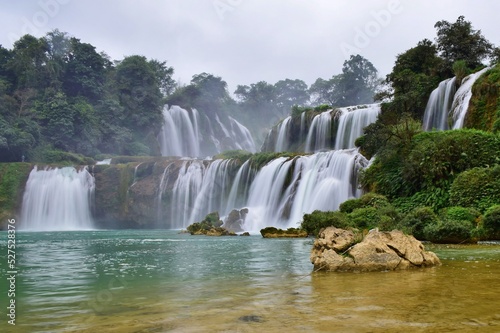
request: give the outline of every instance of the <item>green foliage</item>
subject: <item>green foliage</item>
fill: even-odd
[[[285,230],[276,228],[274,227],[267,227],[260,230],[261,235],[265,238],[279,238],[283,237],[287,238],[306,237],[308,236],[307,232],[299,228],[289,228]]]
[[[417,207],[404,216],[401,222],[401,226],[403,230],[408,233],[413,235],[417,239],[421,240],[425,239],[424,230],[428,225],[433,225],[437,224],[439,220],[437,215],[434,212],[432,208],[428,207]]]
[[[378,78],[378,74],[377,70],[371,62],[358,54],[359,55],[351,55],[349,60],[346,60],[343,65],[342,74],[334,75],[331,79],[327,80],[319,78],[310,86],[309,93],[313,96],[314,104],[328,104],[336,107],[340,107],[352,105],[358,105],[366,103],[372,103],[375,91],[380,82]]]
[[[0,163],[0,230],[6,219],[15,217],[16,204],[20,202],[20,198],[23,192],[24,185],[32,168],[32,165],[27,163]]]
[[[485,213],[483,221],[483,227],[486,234],[485,238],[492,239],[500,239],[500,205],[494,205],[488,209]]]
[[[93,159],[82,155],[55,149],[49,145],[42,145],[44,146],[39,146],[31,151],[28,157],[29,160],[36,163],[60,164],[67,165],[91,165],[95,163]]]
[[[380,225],[381,220],[381,216],[376,208],[372,207],[367,207],[365,208],[360,208],[356,209],[352,212],[347,215],[350,224],[358,228],[363,229],[371,229],[376,227]]]
[[[225,151],[221,153],[214,156],[213,158],[216,159],[232,159],[237,160],[241,163],[242,163],[246,161],[253,156],[253,154],[247,151],[241,150],[228,150],[230,151]]]
[[[316,210],[309,214],[304,214],[302,223],[301,224],[301,229],[305,230],[309,235],[317,236],[321,229],[331,226],[334,226],[338,228],[347,228],[351,227],[350,223],[348,222],[347,215],[344,213],[336,211],[324,211]]]
[[[461,172],[475,167],[493,165],[499,161],[500,151],[500,138],[490,133],[473,130],[455,130],[453,131],[426,132],[416,135],[413,140],[413,145],[411,150],[406,159],[402,175],[404,182],[408,182],[417,191],[426,189],[439,188],[447,189],[457,174]]]
[[[441,55],[450,65],[459,60],[465,61],[468,68],[475,68],[481,65],[482,61],[492,53],[493,46],[481,33],[481,31],[473,29],[472,24],[465,20],[464,16],[459,16],[455,23],[451,23],[447,21],[443,20],[436,23],[437,35],[436,41]]]
[[[450,204],[453,205],[474,208],[482,212],[496,204],[500,204],[500,165],[496,165],[495,167],[489,168],[476,168],[460,173],[453,182],[450,188]]]
[[[251,166],[258,170],[271,161],[280,157],[292,158],[296,156],[299,156],[300,154],[288,152],[262,152],[264,153],[259,153],[253,154],[250,158]]]
[[[461,220],[443,219],[434,224],[429,224],[424,227],[423,231],[425,239],[429,240],[435,243],[467,243],[472,242],[472,231],[474,230],[474,226],[472,222],[465,220]]]
[[[347,200],[340,204],[339,211],[343,213],[350,213],[356,209],[364,207],[364,205],[362,201],[358,198],[354,199],[351,199]]]
[[[452,66],[452,70],[456,78],[457,82],[462,82],[463,78],[464,78],[468,75],[470,71],[467,67],[467,64],[465,60],[458,60],[454,62]]]
[[[453,206],[455,207],[448,207],[443,210],[442,215],[444,219],[457,220],[465,220],[473,223],[476,224],[478,218],[481,214],[476,210],[472,208],[468,208],[457,206]]]

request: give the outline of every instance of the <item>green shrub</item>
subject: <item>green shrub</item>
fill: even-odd
[[[425,132],[415,135],[412,141],[413,146],[405,163],[403,174],[403,179],[411,184],[416,192],[435,187],[448,190],[455,176],[464,171],[476,167],[487,167],[499,162],[500,150],[500,137],[492,133],[477,130],[464,129],[460,130]]]
[[[350,224],[357,228],[362,229],[371,229],[379,226],[381,220],[381,216],[376,208],[372,207],[367,207],[365,208],[359,208],[353,211],[352,213],[348,214],[348,219]]]
[[[472,231],[474,230],[474,226],[472,222],[465,220],[458,220],[444,219],[435,224],[430,224],[424,227],[423,231],[425,239],[429,240],[435,243],[467,243],[472,242]]]
[[[463,172],[456,177],[450,188],[450,204],[453,205],[465,207],[471,207],[483,212],[490,207],[496,204],[500,204],[500,164],[492,168],[475,168]]]
[[[488,239],[500,239],[500,205],[496,205],[489,208],[486,212],[483,219],[483,227],[485,231],[485,237]]]
[[[347,219],[346,214],[341,212],[335,211],[321,211],[317,210],[309,214],[304,214],[302,223],[301,224],[301,228],[305,230],[309,235],[317,236],[320,230],[327,227],[332,226],[339,228],[349,228],[350,226]]]
[[[474,223],[472,224],[477,224],[477,219],[481,214],[476,210],[472,208],[468,208],[456,206],[452,207],[448,207],[443,210],[442,215],[443,219],[458,220],[464,220]]]
[[[0,163],[0,230],[3,228],[8,218],[14,218],[18,205],[21,201],[25,185],[32,167],[32,165],[28,163],[20,163]]]
[[[345,213],[351,213],[353,210],[364,207],[363,206],[363,204],[359,198],[355,198],[357,199],[351,199],[347,200],[340,204],[339,211]]]
[[[424,229],[429,225],[436,225],[439,221],[438,217],[435,213],[432,208],[428,207],[417,207],[404,216],[401,222],[401,228],[406,232],[413,235],[416,239],[422,240],[426,239],[424,235]]]

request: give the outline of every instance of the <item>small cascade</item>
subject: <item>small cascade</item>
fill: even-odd
[[[249,130],[235,119],[231,117],[229,117],[231,128],[232,137],[238,149],[245,150],[254,153],[256,152],[256,148],[255,143],[253,139]]]
[[[425,110],[423,124],[423,128],[425,131],[436,130],[445,130],[449,129],[448,120],[448,116],[456,89],[456,77],[442,81],[435,90],[434,89],[430,96]]]
[[[336,137],[335,150],[353,148],[355,147],[355,140],[359,137],[363,135],[363,129],[367,126],[375,122],[381,110],[380,104],[372,104],[365,107],[346,107],[338,109],[341,113],[339,119],[339,123]]]
[[[23,230],[32,231],[54,231],[77,230],[87,230],[93,228],[93,223],[91,211],[92,201],[95,186],[93,177],[85,167],[77,171],[74,167],[56,168],[51,168],[40,170],[36,167],[31,172],[28,179],[24,193],[22,205],[21,218],[21,225]]]
[[[173,106],[169,108],[166,106],[163,111],[164,123],[158,138],[162,156],[183,156],[198,157],[200,153],[200,147],[198,123],[198,113],[194,108],[191,113],[177,106]]]
[[[470,100],[472,96],[472,87],[476,80],[485,72],[490,68],[488,67],[483,69],[464,78],[461,85],[455,94],[452,105],[451,109],[451,113],[453,117],[453,129],[459,129],[463,127],[464,122],[467,112]]]
[[[277,152],[282,152],[286,151],[289,147],[288,137],[289,133],[290,125],[289,127],[292,117],[290,116],[286,118],[279,124],[278,129],[278,134],[276,142],[274,151]]]
[[[472,96],[472,88],[475,82],[489,67],[475,73],[469,75],[462,80],[460,87],[456,91],[456,77],[442,81],[436,89],[430,95],[425,111],[423,121],[423,129],[427,131],[434,130],[438,130],[459,129],[463,127],[465,118],[467,113],[470,100]]]
[[[333,109],[322,113],[314,117],[308,132],[305,145],[305,152],[314,152],[319,151],[323,149],[331,148],[331,127],[332,115]]]

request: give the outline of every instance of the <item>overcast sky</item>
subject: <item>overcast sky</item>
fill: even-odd
[[[188,84],[193,75],[206,72],[222,77],[233,91],[237,84],[251,84],[262,80],[273,83],[285,78],[300,79],[311,85],[317,77],[328,78],[341,72],[343,62],[352,53],[358,53],[371,61],[383,77],[391,71],[396,55],[414,46],[424,38],[435,39],[434,24],[440,20],[454,22],[461,14],[492,43],[500,45],[500,27],[499,23],[500,1],[494,0],[311,0],[100,0],[0,0],[0,44],[10,49],[13,42],[27,32],[39,37],[56,28],[95,46],[99,52],[104,51],[114,60],[136,54],[165,61],[175,69],[174,78]]]

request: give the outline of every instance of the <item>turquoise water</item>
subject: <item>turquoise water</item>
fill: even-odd
[[[313,239],[264,239],[260,236],[220,238],[179,234],[175,231],[135,231],[103,231],[34,233],[24,232],[16,234],[16,326],[9,325],[5,310],[9,300],[6,296],[8,285],[6,278],[1,280],[1,332],[320,332],[500,332],[500,245],[427,246],[443,260],[443,266],[421,270],[356,274],[314,273],[308,259]],[[7,232],[0,233],[0,252],[7,254]],[[7,256],[2,255],[0,266],[2,276],[7,276]]]

